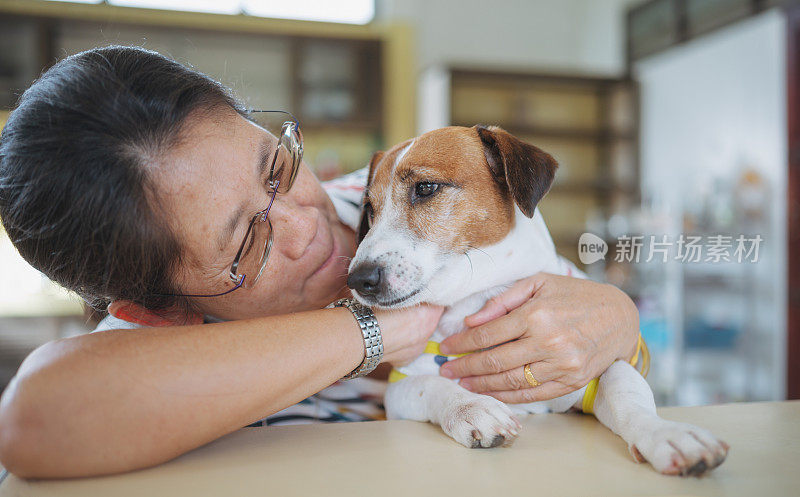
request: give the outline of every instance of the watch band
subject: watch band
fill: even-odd
[[[374,314],[370,308],[363,305],[353,299],[345,298],[334,302],[334,307],[345,307],[349,309],[354,316],[361,330],[363,336],[365,347],[365,355],[362,363],[342,379],[350,379],[366,375],[375,369],[380,362],[383,356],[383,347],[382,338],[378,322]]]

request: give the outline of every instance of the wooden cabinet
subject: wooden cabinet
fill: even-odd
[[[392,103],[383,88],[385,64],[383,59],[386,45],[397,44],[399,38],[390,31],[364,26],[342,26],[311,22],[262,19],[252,17],[148,10],[102,5],[82,5],[45,2],[13,9],[0,6],[0,32],[11,35],[0,37],[0,110],[13,108],[19,96],[41,72],[58,59],[90,48],[112,44],[133,45],[155,50],[204,73],[232,88],[248,108],[291,111],[299,120],[305,133],[305,160],[324,180],[366,165],[372,153],[386,145],[384,106]]]

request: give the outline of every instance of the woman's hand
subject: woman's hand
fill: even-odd
[[[375,314],[381,328],[381,332],[384,345],[384,354],[383,361],[399,366],[410,362],[423,353],[428,340],[435,330],[444,309],[444,307],[425,304],[394,310],[375,310]]]
[[[440,368],[440,374],[450,378],[462,378],[460,384],[469,390],[490,395],[504,402],[524,403],[555,398],[581,388],[604,371],[617,359],[630,360],[636,349],[639,331],[638,311],[630,298],[616,287],[576,278],[540,273],[516,283],[504,293],[488,301],[481,310],[465,319],[468,329],[441,342],[441,351],[446,354],[465,353],[496,346],[492,349],[475,353],[448,362]],[[532,389],[526,380],[523,367],[530,363],[531,373],[540,384]]]

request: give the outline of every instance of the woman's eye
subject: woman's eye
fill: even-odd
[[[428,197],[434,194],[439,188],[440,184],[429,182],[421,182],[416,184],[415,189],[415,195],[418,197]]]

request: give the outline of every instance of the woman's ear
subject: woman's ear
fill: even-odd
[[[538,148],[520,140],[501,128],[496,126],[487,127],[478,124],[475,128],[483,145],[484,154],[495,180],[507,187],[519,208],[528,217],[532,217],[535,211],[536,206],[552,185],[558,164],[552,156]]]
[[[178,326],[182,325],[199,324],[203,322],[202,314],[196,313],[187,314],[186,310],[181,308],[175,307],[157,311],[151,311],[133,302],[125,300],[120,300],[111,302],[108,307],[108,313],[119,319],[149,327]]]
[[[357,237],[357,242],[359,245],[365,237],[370,228],[369,211],[366,204],[366,200],[373,174],[377,165],[384,156],[384,151],[379,151],[374,153],[370,161],[367,179],[367,181],[364,192],[364,197],[362,198],[361,215]]]

